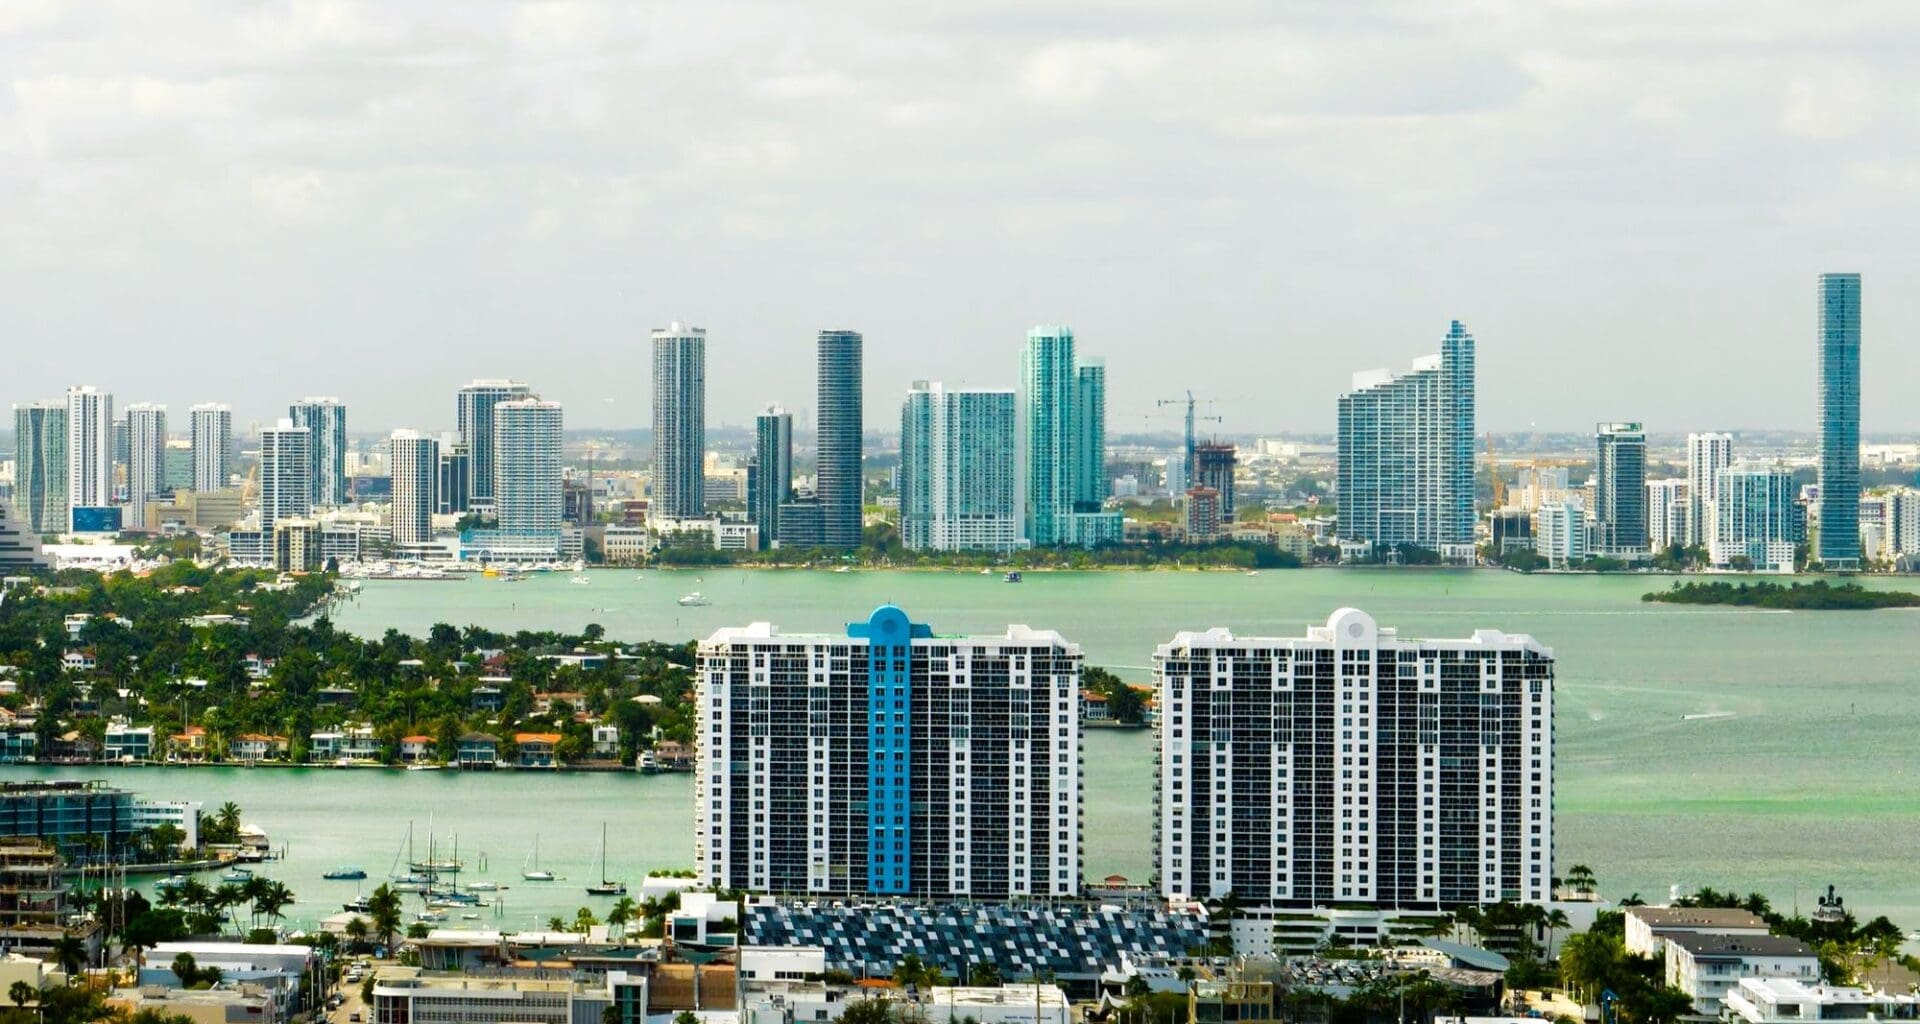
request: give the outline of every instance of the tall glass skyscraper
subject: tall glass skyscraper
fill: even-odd
[[[393,432],[389,440],[389,464],[392,492],[390,515],[391,538],[394,545],[414,545],[424,543],[432,539],[432,519],[437,507],[437,493],[440,470],[439,443],[434,437],[415,430],[401,429]]]
[[[313,506],[338,507],[350,504],[350,494],[345,470],[346,436],[346,409],[337,397],[309,397],[291,405],[289,415],[294,425],[307,427],[310,435],[310,454],[311,502]]]
[[[1016,502],[1015,398],[1011,389],[946,389],[938,382],[915,381],[903,406],[901,434],[900,507],[902,543],[911,550],[1011,550],[1018,546],[1019,526]]]
[[[1021,490],[1019,500],[1025,538],[1035,546],[1090,545],[1120,541],[1124,529],[1119,513],[1100,511],[1104,478],[1104,366],[1096,361],[1076,358],[1074,333],[1066,326],[1042,325],[1030,330],[1021,358],[1021,384],[1017,407],[1019,442],[1017,479]],[[1095,444],[1101,445],[1098,454],[1087,449]]]
[[[854,548],[860,544],[864,507],[862,464],[863,430],[863,339],[859,333],[847,330],[821,330],[817,338],[816,496],[821,508],[823,545],[835,548]]]
[[[124,526],[139,529],[145,526],[146,504],[166,490],[163,481],[167,435],[166,406],[149,403],[136,403],[127,407],[126,416],[129,432],[129,445],[127,467],[128,509]]]
[[[88,385],[69,389],[67,396],[67,494],[70,525],[73,509],[105,506],[111,503],[113,474],[113,396]]]
[[[190,408],[190,436],[193,462],[192,489],[198,492],[217,490],[229,486],[233,471],[232,413],[228,405],[216,403],[203,403]]]
[[[653,413],[652,422],[652,491],[648,514],[655,519],[701,518],[705,513],[704,470],[705,330],[675,321],[666,328],[652,330]]]
[[[16,466],[13,506],[17,516],[35,536],[64,532],[68,528],[68,508],[67,405],[57,402],[35,402],[13,407],[16,448]]]
[[[1639,422],[1600,423],[1596,427],[1595,514],[1599,535],[1597,550],[1601,553],[1617,555],[1643,553],[1649,549],[1649,537],[1645,478],[1646,456],[1646,436]]]
[[[1861,557],[1859,520],[1861,277],[1858,273],[1828,273],[1819,277],[1819,362],[1817,411],[1819,438],[1819,528],[1816,558],[1828,569],[1859,568]]]
[[[456,429],[469,457],[466,478],[468,491],[459,508],[464,511],[476,504],[491,508],[495,493],[493,408],[501,402],[528,398],[532,392],[526,383],[504,379],[477,379],[458,391]]]
[[[1436,551],[1447,545],[1472,545],[1474,537],[1475,340],[1459,321],[1453,321],[1437,355],[1417,359],[1409,373],[1395,376],[1384,369],[1355,374],[1353,390],[1338,400],[1338,537],[1390,546],[1409,544]]]
[[[778,538],[778,514],[781,505],[792,500],[792,415],[775,403],[757,416],[750,507],[750,516],[758,530],[759,543],[762,548],[770,548]]]
[[[500,532],[514,537],[557,536],[563,523],[562,441],[563,421],[561,404],[527,397],[494,405],[493,410],[495,435],[493,463],[496,474],[494,500]]]

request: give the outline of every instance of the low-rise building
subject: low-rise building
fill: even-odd
[[[1772,935],[1721,935],[1701,933],[1675,933],[1664,940],[1666,984],[1685,992],[1693,1001],[1696,1013],[1719,1018],[1726,996],[1739,980],[1747,978],[1784,978],[1812,984],[1820,979],[1820,963],[1814,951],[1798,939]]]
[[[170,1021],[183,1018],[195,1024],[276,1024],[283,1019],[276,1001],[265,986],[250,984],[232,984],[222,983],[210,989],[190,990],[158,984],[115,990],[106,1000],[108,1006],[125,1011],[129,1015],[151,1011]]]
[[[557,733],[517,733],[514,738],[517,750],[517,764],[521,767],[532,767],[551,768],[558,764],[554,749],[563,736]]]
[[[178,762],[201,762],[207,760],[210,746],[206,730],[200,726],[189,726],[181,732],[170,736],[168,742],[168,760]]]
[[[486,733],[472,732],[460,737],[457,744],[455,763],[461,769],[493,768],[499,761],[499,738]]]
[[[102,749],[103,756],[110,761],[144,762],[155,758],[155,730],[153,726],[133,726],[123,719],[116,719],[108,723],[104,735]]]
[[[186,940],[159,943],[146,956],[139,973],[139,985],[173,987],[179,983],[169,967],[180,954],[191,955],[199,967],[220,969],[224,985],[265,996],[273,1005],[274,1020],[285,1020],[309,1008],[320,992],[310,981],[317,976],[321,960],[310,946]]]
[[[407,764],[431,762],[435,760],[437,742],[433,737],[422,735],[411,735],[402,738],[399,749],[399,757],[402,762]]]
[[[1762,936],[1770,933],[1766,922],[1749,911],[1737,908],[1662,907],[1633,906],[1624,910],[1624,944],[1627,952],[1644,957],[1663,957],[1665,940],[1676,934],[1692,934],[1730,936]]]
[[[517,1024],[576,1024],[607,1021],[611,1024],[646,1024],[649,986],[646,978],[623,971],[577,977],[570,971],[502,971],[485,974],[446,973],[391,967],[379,969],[374,978],[371,1020],[389,1022],[513,1021]]]
[[[181,838],[178,846],[183,850],[192,851],[199,847],[199,818],[205,804],[198,801],[163,801],[136,799],[132,805],[132,821],[136,831],[148,831],[163,825],[171,826],[179,831]]]
[[[288,751],[288,741],[286,737],[272,734],[245,733],[235,736],[229,745],[229,755],[234,760],[245,762],[254,762],[285,759]]]
[[[1724,996],[1725,1019],[1746,1024],[1805,1024],[1818,1021],[1915,1020],[1920,997],[1913,994],[1870,991],[1861,988],[1807,983],[1797,978],[1741,978]]]

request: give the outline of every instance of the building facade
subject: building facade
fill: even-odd
[[[1338,537],[1388,546],[1408,544],[1441,552],[1455,545],[1471,546],[1474,539],[1475,340],[1459,321],[1453,321],[1437,355],[1416,360],[1411,372],[1395,376],[1383,370],[1354,375],[1353,390],[1339,399],[1337,437]]]
[[[1759,569],[1776,572],[1794,572],[1797,546],[1804,538],[1804,515],[1796,499],[1797,489],[1790,470],[1784,467],[1742,464],[1721,469],[1716,486],[1715,523],[1709,542],[1709,557],[1715,566]]]
[[[494,407],[501,402],[529,398],[532,391],[527,384],[507,379],[477,379],[460,389],[457,396],[456,429],[468,455],[467,480],[468,489],[459,511],[471,510],[476,504],[491,511],[494,495]]]
[[[1645,475],[1646,465],[1646,436],[1641,424],[1636,422],[1598,423],[1595,434],[1596,458],[1594,473],[1595,498],[1593,511],[1597,529],[1596,552],[1604,555],[1633,557],[1646,554],[1649,546],[1648,512]]]
[[[1646,501],[1649,545],[1652,551],[1659,552],[1675,546],[1683,546],[1686,542],[1690,504],[1688,481],[1679,477],[1646,482]]]
[[[751,519],[758,529],[759,545],[764,548],[773,547],[779,538],[778,529],[779,507],[792,499],[792,415],[775,403],[756,417],[755,444],[749,500]]]
[[[414,430],[402,429],[393,432],[389,439],[389,467],[392,489],[389,523],[392,543],[396,546],[424,544],[433,538],[432,520],[438,506],[438,488],[441,465],[438,441],[433,437]]]
[[[457,432],[440,434],[437,450],[436,512],[440,514],[460,515],[468,512],[468,502],[471,489],[471,451]]]
[[[337,397],[309,397],[290,405],[289,417],[294,425],[308,428],[311,490],[310,506],[335,508],[351,504],[346,468],[347,435],[346,430],[346,408]]]
[[[1718,497],[1718,473],[1732,463],[1733,435],[1726,433],[1692,433],[1687,436],[1687,522],[1684,544],[1690,547],[1708,545],[1714,529],[1713,503]]]
[[[1234,480],[1237,459],[1235,446],[1230,443],[1196,443],[1193,452],[1193,486],[1212,489],[1218,496],[1220,517],[1223,524],[1231,524],[1234,520],[1235,499]]]
[[[79,529],[73,521],[73,509],[102,507],[110,504],[113,493],[113,397],[91,386],[81,386],[68,389],[66,418],[68,463],[66,468],[69,528]]]
[[[55,402],[34,402],[14,406],[15,450],[16,457],[13,508],[18,521],[36,537],[63,532],[69,528],[67,489],[69,479],[67,405]]]
[[[271,536],[277,521],[283,518],[306,517],[312,509],[312,479],[311,433],[308,427],[295,425],[290,418],[280,420],[277,426],[261,430],[258,474],[259,482],[259,516],[261,533]]]
[[[1154,655],[1158,700],[1155,858],[1162,892],[1169,899],[1206,899],[1232,892],[1247,906],[1307,909],[1335,905],[1437,911],[1504,900],[1540,904],[1551,899],[1553,820],[1553,653],[1529,637],[1486,629],[1460,640],[1407,640],[1359,610],[1344,607],[1302,637],[1237,637],[1224,628],[1178,634]]]
[[[652,490],[649,511],[652,518],[676,519],[697,518],[705,514],[704,472],[705,330],[675,321],[666,328],[652,330],[653,413],[652,426]]]
[[[1861,560],[1859,528],[1861,277],[1858,273],[1828,273],[1819,277],[1819,312],[1817,426],[1819,443],[1819,532],[1815,558],[1829,569],[1858,568]]]
[[[494,503],[501,534],[524,537],[557,536],[562,527],[562,443],[563,417],[561,403],[530,398],[497,403],[494,407]]]
[[[851,330],[821,330],[817,337],[817,402],[815,495],[821,507],[823,544],[832,548],[854,548],[861,540],[864,507],[863,460],[863,337]]]
[[[948,389],[938,382],[917,381],[909,391],[902,412],[900,495],[901,542],[909,549],[947,551],[970,550],[1010,551],[1020,544],[1016,496],[1015,400],[1013,390]]]
[[[1019,441],[1017,477],[1024,539],[1036,546],[1092,546],[1120,541],[1123,531],[1120,513],[1102,510],[1099,498],[1104,492],[1104,473],[1097,473],[1098,480],[1085,479],[1091,468],[1104,465],[1104,422],[1097,427],[1083,421],[1104,415],[1104,366],[1076,357],[1074,332],[1064,326],[1038,326],[1029,331],[1021,362],[1021,381],[1017,409]],[[1103,449],[1097,457],[1083,450],[1097,438]]]
[[[215,491],[229,486],[234,468],[232,429],[232,414],[230,406],[218,403],[203,403],[190,408],[190,438],[193,466],[192,489],[198,492]]]
[[[129,524],[134,529],[144,528],[146,504],[167,492],[163,481],[166,456],[167,427],[166,406],[150,403],[133,403],[126,410],[129,437],[127,467],[127,503],[130,509]]]
[[[1564,568],[1576,565],[1588,559],[1588,530],[1583,501],[1577,496],[1568,496],[1561,499],[1543,502],[1534,516],[1535,551],[1553,568]]]
[[[1003,636],[939,637],[894,606],[884,606],[840,635],[785,635],[766,623],[718,631],[699,650],[696,780],[696,860],[702,883],[763,893],[1000,899],[1073,896],[1080,890],[1080,750],[1078,704],[1082,651],[1056,633],[1011,625]]]

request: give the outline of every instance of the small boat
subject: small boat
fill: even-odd
[[[491,881],[475,881],[466,884],[465,887],[468,891],[475,892],[486,892],[499,890],[500,886],[496,883]]]
[[[695,591],[678,599],[678,604],[682,606],[706,606],[711,603],[701,592]]]
[[[420,912],[415,915],[415,920],[421,922],[432,923],[445,922],[449,917],[444,911],[429,909]]]
[[[1003,577],[1005,582],[1010,583],[1019,583],[1023,581],[1023,577],[1021,571],[1009,571]]]
[[[461,915],[461,920],[473,921],[481,920],[481,915],[474,913],[465,913]]]
[[[993,571],[991,568],[983,567],[980,571],[980,575],[989,576],[993,575]]]
[[[415,763],[407,766],[406,770],[410,772],[417,772],[436,771],[441,770],[442,765],[432,764]]]
[[[640,773],[650,775],[659,773],[660,769],[657,757],[651,750],[643,750],[636,757],[636,768]]]
[[[589,884],[586,888],[587,894],[597,896],[623,896],[627,894],[627,887],[624,882],[612,881],[607,878],[607,826],[603,820],[603,831],[600,855],[600,868],[601,880],[596,884]]]
[[[842,565],[835,568],[833,572],[840,573],[848,573],[852,571],[850,566]]]
[[[584,585],[590,584],[591,580],[586,576],[582,574],[575,574],[570,577],[570,582],[575,584]]]
[[[235,866],[225,871],[219,876],[221,881],[243,884],[253,878],[253,872],[246,868]]]
[[[370,913],[371,909],[369,897],[361,896],[343,903],[343,910],[352,913]]]
[[[526,863],[523,867],[522,878],[528,881],[555,881],[555,876],[551,871],[540,869],[538,865],[539,845],[538,835],[536,833],[532,850]]]
[[[357,866],[340,866],[325,872],[323,878],[329,880],[363,880],[367,878],[367,873],[364,869]]]
[[[156,891],[164,892],[179,888],[189,881],[188,877],[184,875],[171,875],[153,884]]]

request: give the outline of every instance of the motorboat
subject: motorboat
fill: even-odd
[[[368,876],[364,869],[357,866],[340,866],[325,872],[323,878],[329,880],[365,880]]]
[[[410,772],[419,772],[436,771],[441,770],[442,765],[432,764],[415,763],[407,766],[406,770]]]
[[[243,884],[251,880],[254,876],[251,870],[243,867],[233,866],[224,871],[219,877],[222,882],[226,882]]]
[[[343,905],[343,910],[353,913],[371,913],[370,898],[363,896],[359,896],[352,900],[346,901]]]
[[[575,574],[570,577],[570,583],[581,585],[588,585],[591,581],[585,574]]]
[[[188,876],[176,874],[167,877],[155,883],[154,887],[156,891],[164,893],[184,886],[189,880]]]
[[[695,591],[678,599],[677,603],[681,606],[691,607],[694,606],[708,606],[710,602],[701,592]]]
[[[652,775],[657,774],[660,770],[657,756],[650,750],[643,750],[636,756],[636,769],[642,774]]]
[[[487,892],[496,891],[501,888],[496,882],[482,880],[468,883],[464,887],[471,892]]]
[[[1019,571],[1009,571],[1003,577],[1005,582],[1010,583],[1019,583],[1023,581],[1023,574]]]

